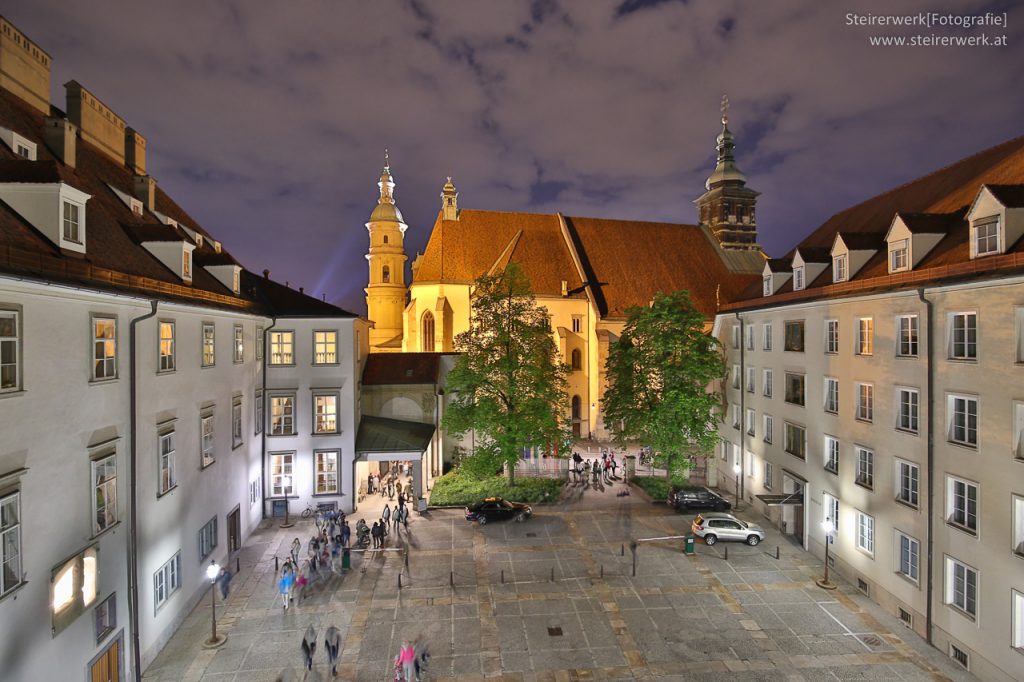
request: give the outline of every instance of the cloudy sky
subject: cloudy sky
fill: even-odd
[[[384,147],[390,148],[398,203],[409,224],[405,247],[410,256],[423,249],[439,206],[438,194],[447,174],[454,175],[463,208],[547,212],[693,223],[695,200],[713,164],[721,95],[728,93],[739,164],[759,192],[759,238],[771,256],[780,255],[831,214],[871,195],[1024,132],[1024,10],[1008,2],[903,0],[900,12],[938,11],[974,14],[1009,9],[1009,28],[903,30],[847,26],[847,12],[884,14],[893,2],[803,0],[368,0],[363,2],[219,0],[129,1],[6,0],[3,13],[54,57],[53,102],[64,106],[63,82],[76,78],[148,138],[148,167],[163,187],[247,266],[363,313],[368,239],[364,224],[375,203]],[[1007,35],[1008,47],[872,47],[868,37],[875,34],[978,35]]]

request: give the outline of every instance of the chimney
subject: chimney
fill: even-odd
[[[137,175],[134,176],[133,189],[134,196],[142,202],[145,207],[151,212],[155,210],[155,196],[156,182],[150,175]]]
[[[47,146],[54,155],[68,167],[74,168],[76,163],[76,141],[77,127],[67,119],[56,117],[46,117],[45,122],[44,140]]]
[[[45,51],[4,18],[0,16],[0,88],[8,91],[19,97],[44,115],[50,115],[50,102],[51,58]]]
[[[304,294],[304,287],[300,286],[299,288],[299,292],[300,294]]]
[[[269,269],[264,269],[263,271],[263,275],[265,279],[269,279],[270,275],[271,274]]]
[[[146,175],[146,138],[130,127],[125,127],[125,165],[132,169],[136,174],[142,175]]]
[[[567,297],[568,293],[568,283],[566,280],[562,280],[561,283],[561,293],[562,297]]]

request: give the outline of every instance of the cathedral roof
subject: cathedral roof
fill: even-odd
[[[565,232],[560,215],[500,212],[463,209],[455,222],[438,218],[412,284],[437,281],[469,282],[514,260],[525,271],[537,295],[562,296],[562,282],[566,281],[569,297],[586,297],[585,283],[589,285],[599,312],[604,318],[622,318],[629,307],[647,305],[656,293],[688,289],[697,308],[712,317],[719,301],[725,303],[758,278],[764,261],[759,252],[753,251],[727,259],[712,235],[702,228],[691,225],[564,216]],[[578,268],[573,256],[580,258]]]

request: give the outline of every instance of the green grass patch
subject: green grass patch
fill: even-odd
[[[670,488],[681,489],[688,489],[694,487],[689,485],[687,479],[680,477],[673,477],[670,481],[663,476],[636,476],[629,481],[636,485],[655,501],[666,501]]]
[[[458,471],[451,471],[435,481],[430,497],[430,505],[435,506],[464,506],[476,502],[485,497],[498,496],[515,502],[533,503],[556,502],[559,498],[563,482],[557,479],[535,478],[517,478],[514,486],[510,488],[504,476],[494,476],[482,478],[475,478]]]

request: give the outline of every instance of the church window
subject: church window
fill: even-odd
[[[582,369],[582,357],[581,353],[579,349],[574,349],[571,354],[571,367],[573,371],[578,371]]]
[[[435,343],[435,322],[434,317],[430,311],[424,313],[422,320],[422,350],[426,352],[433,352]]]
[[[389,242],[389,237],[386,235],[384,235],[383,238],[383,244],[388,244]]]
[[[385,265],[382,269],[382,282],[386,283],[390,282],[390,270],[389,266]]]
[[[737,206],[736,211],[737,222],[742,222],[744,218],[745,207],[741,205],[742,206]]]
[[[575,394],[572,398],[571,407],[572,405],[572,418],[575,422],[581,419],[581,397]]]

